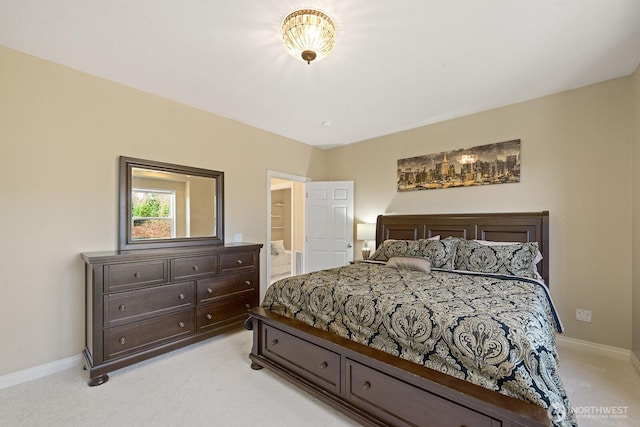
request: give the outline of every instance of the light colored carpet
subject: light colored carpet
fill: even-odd
[[[240,330],[111,373],[108,383],[97,387],[87,387],[88,373],[79,367],[5,389],[0,391],[0,426],[252,426],[357,426],[354,422],[265,369],[258,371],[251,370],[248,355],[251,345],[251,332]],[[582,416],[578,419],[581,426],[640,426],[640,379],[628,361],[580,353],[573,348],[561,346],[561,373],[573,405],[580,408],[627,407],[624,418]]]
[[[629,427],[640,426],[640,377],[631,364],[627,356],[604,353],[599,351],[595,352],[584,351],[584,349],[559,340],[558,347],[560,358],[560,374],[577,416],[580,427],[614,427]]]

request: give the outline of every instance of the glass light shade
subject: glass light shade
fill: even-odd
[[[308,64],[314,60],[319,60],[326,56],[333,50],[335,39],[336,27],[332,19],[328,16],[320,11],[308,9],[304,9],[293,12],[284,19],[282,27],[282,35],[285,47],[288,53],[295,58],[305,60]]]

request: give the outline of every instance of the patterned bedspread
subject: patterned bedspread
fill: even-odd
[[[287,317],[300,320],[310,325],[498,392],[547,408],[556,425],[575,425],[575,417],[557,371],[557,355],[554,334],[560,327],[553,305],[543,285],[532,280],[433,270],[428,273],[367,263],[356,264],[283,279],[268,288],[262,307]]]

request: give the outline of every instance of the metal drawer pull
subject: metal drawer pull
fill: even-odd
[[[365,381],[362,385],[362,390],[366,390],[370,388],[371,388],[371,384],[367,381]]]
[[[207,319],[211,320],[213,317],[211,314],[208,314],[206,315]]]
[[[120,345],[121,344],[125,344],[126,343],[126,339],[125,337],[121,337],[119,340]]]
[[[178,325],[180,328],[184,328],[185,324],[184,322],[179,322]]]
[[[213,292],[214,291],[210,288],[207,288],[207,292],[208,294],[212,294]]]
[[[245,304],[245,306],[247,309],[251,308],[251,305],[249,304]]]
[[[247,280],[246,282],[245,280],[245,285],[250,286],[252,285],[251,281]]]
[[[322,362],[320,365],[320,369],[324,369],[328,367],[328,363],[326,362]]]
[[[135,274],[134,272],[134,277],[137,278],[141,278],[142,274],[141,276],[141,273],[137,272]]]
[[[122,303],[119,307],[119,309],[122,313],[123,312],[126,310],[126,306],[123,304]]]
[[[180,293],[178,297],[180,300],[184,300],[185,299],[185,295],[181,293],[181,295]]]
[[[277,345],[278,344],[278,340],[277,339],[273,339],[275,340],[272,340],[270,344],[273,346]]]
[[[238,258],[237,263],[238,265],[242,265],[243,263],[243,261],[239,259]]]
[[[198,271],[199,269],[200,268],[196,265],[195,265],[191,268],[195,271]]]

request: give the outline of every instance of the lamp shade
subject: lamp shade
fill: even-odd
[[[357,224],[356,233],[356,240],[363,240],[367,241],[376,239],[376,224],[370,223],[361,223]]]

